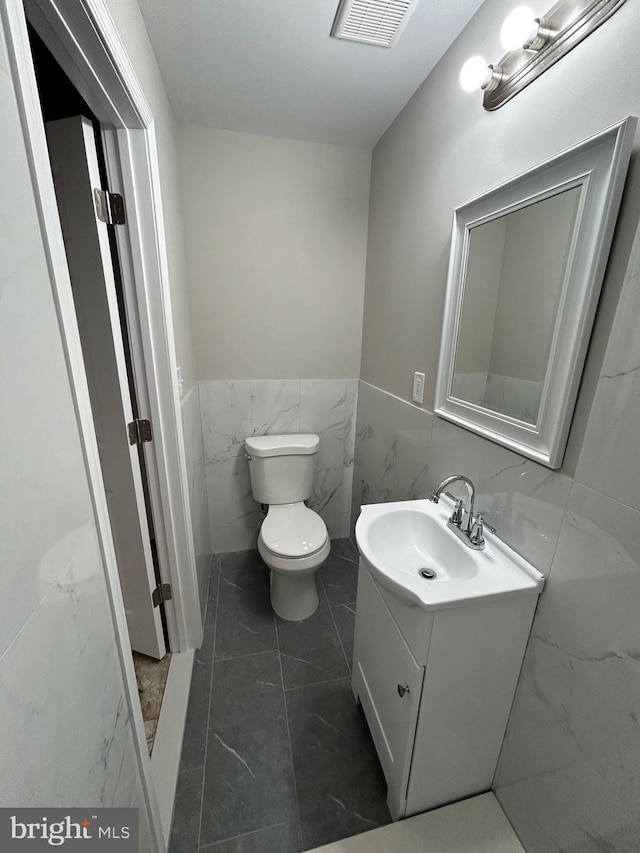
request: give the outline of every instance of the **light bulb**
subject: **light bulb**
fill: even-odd
[[[465,62],[460,73],[460,85],[465,91],[472,92],[482,87],[491,76],[491,72],[485,59],[480,56],[473,56]]]
[[[500,35],[501,44],[505,50],[510,51],[521,48],[533,33],[535,26],[535,16],[533,10],[528,6],[522,5],[515,8],[506,18],[503,24]]]

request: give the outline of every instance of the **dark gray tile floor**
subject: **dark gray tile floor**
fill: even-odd
[[[357,553],[350,539],[333,540],[331,555],[318,574],[320,605],[313,617],[296,624],[274,617],[269,600],[269,573],[256,551],[225,554],[214,561],[209,592],[204,644],[195,657],[169,853],[297,853],[389,823],[385,783],[361,708],[355,704],[350,685],[357,578]]]

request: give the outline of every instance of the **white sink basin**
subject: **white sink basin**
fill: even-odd
[[[356,527],[356,539],[361,556],[366,566],[380,584],[398,597],[429,610],[460,606],[465,603],[526,594],[539,594],[544,583],[544,576],[496,536],[485,530],[486,548],[480,552],[469,548],[449,530],[446,524],[452,510],[452,503],[442,496],[438,505],[428,500],[407,501],[363,506]]]

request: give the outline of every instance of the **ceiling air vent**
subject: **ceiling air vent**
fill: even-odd
[[[341,0],[331,33],[332,37],[386,47],[392,46],[399,36],[418,0]]]

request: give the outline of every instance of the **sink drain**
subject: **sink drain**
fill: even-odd
[[[419,571],[419,575],[423,578],[428,580],[432,580],[437,577],[437,573],[434,569],[430,568],[420,568]]]

